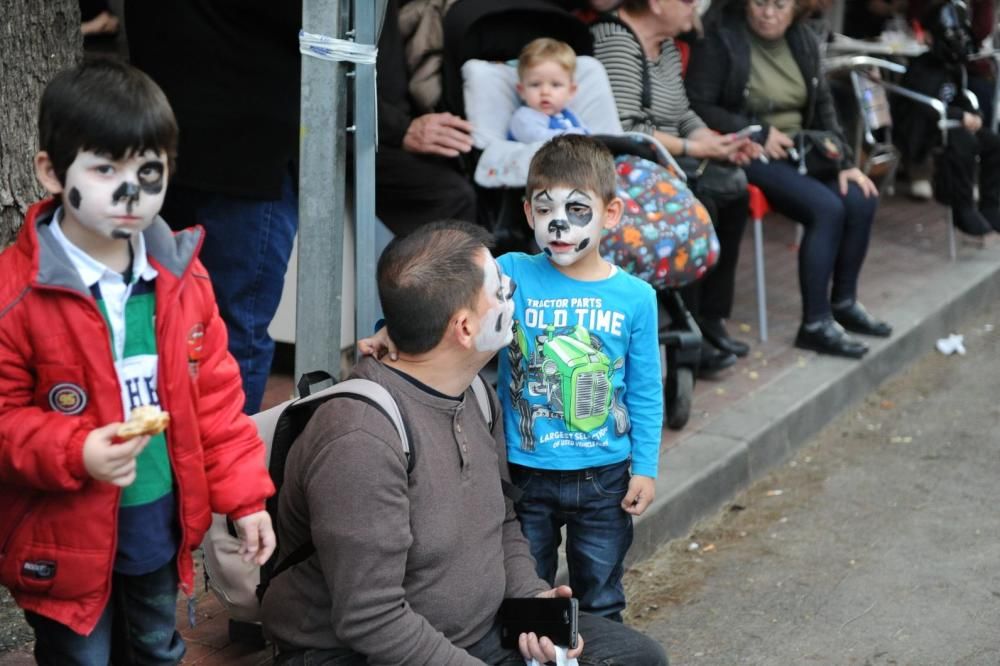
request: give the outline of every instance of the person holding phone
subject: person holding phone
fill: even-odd
[[[555,662],[557,633],[542,625],[517,633],[516,647],[503,646],[499,610],[505,598],[571,598],[569,586],[554,587],[539,578],[514,508],[507,460],[504,422],[496,393],[486,387],[491,409],[481,409],[471,383],[484,365],[513,339],[514,284],[488,252],[488,232],[468,223],[444,222],[421,226],[409,235],[394,238],[378,261],[377,280],[386,326],[397,351],[382,360],[363,358],[351,375],[380,383],[394,398],[409,432],[410,456],[404,452],[397,431],[388,418],[368,402],[347,398],[331,400],[319,407],[288,454],[278,506],[278,542],[291,550],[311,539],[316,553],[273,578],[261,602],[263,624],[278,650],[277,664],[406,664],[410,666],[461,666]],[[579,614],[577,645],[567,655],[586,665],[665,666],[668,662],[662,646],[633,629],[595,615]]]
[[[591,26],[594,42],[594,54],[606,68],[623,129],[648,134],[659,140],[675,158],[687,174],[689,185],[708,211],[719,239],[720,253],[716,266],[707,276],[682,291],[685,302],[698,324],[704,337],[699,375],[706,378],[730,366],[749,353],[749,344],[730,337],[725,324],[731,314],[734,298],[735,276],[741,242],[747,219],[748,198],[746,177],[738,165],[748,162],[750,138],[732,133],[740,127],[721,134],[711,130],[690,105],[685,92],[681,56],[674,38],[693,29],[696,7],[694,0],[624,0],[617,12],[604,15]]]
[[[795,344],[798,348],[849,358],[861,358],[868,350],[867,344],[844,331],[883,338],[891,335],[892,327],[868,313],[858,298],[858,283],[878,202],[878,192],[873,182],[856,167],[840,127],[830,89],[821,67],[819,45],[810,28],[801,22],[804,6],[795,0],[733,0],[712,6],[705,19],[706,36],[693,46],[686,84],[692,106],[717,132],[734,132],[754,122],[762,127],[747,150],[754,159],[744,165],[749,182],[759,187],[775,210],[804,225],[804,233],[799,249],[799,279],[803,313]],[[807,165],[803,146],[807,135],[822,143],[832,142],[836,149],[823,165],[828,174]]]

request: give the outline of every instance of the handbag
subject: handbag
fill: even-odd
[[[714,160],[702,159],[685,156],[675,157],[678,164],[685,172],[689,188],[697,195],[711,199],[716,202],[724,204],[745,196],[747,191],[748,183],[745,173],[741,167]]]
[[[679,175],[655,162],[633,155],[616,157],[617,193],[624,203],[624,211],[619,224],[604,233],[600,246],[601,256],[657,289],[685,286],[702,277],[716,264],[719,254],[719,241],[708,213]]]
[[[841,170],[841,166],[846,153],[843,145],[837,133],[823,130],[803,130],[794,135],[793,140],[795,144],[794,149],[789,151],[789,158],[793,163],[797,163],[799,174],[807,175],[822,181],[834,180]]]

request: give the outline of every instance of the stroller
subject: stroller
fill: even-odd
[[[519,144],[506,139],[507,122],[518,105],[516,69],[504,63],[515,59],[525,44],[541,36],[563,40],[578,53],[577,70],[579,92],[570,105],[573,111],[616,156],[634,155],[669,168],[683,181],[683,174],[666,151],[648,136],[623,133],[605,70],[595,59],[586,57],[593,51],[589,29],[572,14],[543,0],[497,0],[489,3],[465,0],[456,3],[444,17],[443,100],[444,110],[467,117],[474,125],[474,148],[467,161],[479,198],[479,219],[496,237],[498,251],[530,251],[533,240],[523,217],[523,191],[530,159],[541,144]],[[678,431],[689,421],[696,369],[700,360],[702,334],[675,289],[657,289],[661,309],[660,342],[666,353],[666,374],[663,387],[666,425]],[[624,268],[628,265],[607,257]]]

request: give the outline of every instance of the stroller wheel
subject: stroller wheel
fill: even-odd
[[[671,382],[669,377],[664,389],[666,424],[671,430],[681,430],[687,423],[690,416],[692,403],[694,380],[694,374],[692,369],[688,367],[680,367],[676,369],[676,375]]]

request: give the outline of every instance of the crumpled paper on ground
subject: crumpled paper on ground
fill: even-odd
[[[954,353],[965,356],[966,352],[964,345],[964,336],[959,334],[952,333],[948,337],[937,340],[936,345],[936,349],[941,353],[945,355],[950,355]]]

